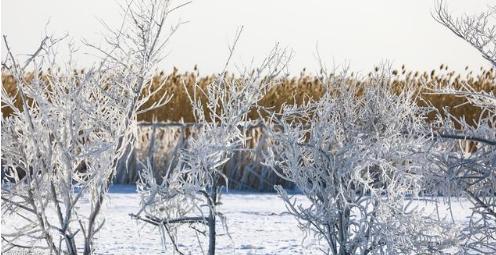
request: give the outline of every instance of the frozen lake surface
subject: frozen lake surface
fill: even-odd
[[[286,213],[285,205],[276,194],[235,192],[223,194],[220,210],[226,217],[231,239],[227,236],[219,223],[218,225],[217,254],[321,254],[319,241],[311,236],[305,237],[304,233],[298,228],[296,220],[290,215]],[[167,247],[167,252],[163,249],[159,229],[149,224],[142,223],[132,219],[128,214],[137,212],[139,208],[139,199],[134,186],[127,186],[115,185],[107,197],[106,205],[103,212],[105,216],[106,222],[103,228],[99,233],[96,240],[96,254],[173,254],[170,243]],[[179,247],[187,254],[202,254],[194,231],[185,226],[179,233]],[[456,221],[463,221],[469,214],[469,204],[463,201],[454,203],[453,210]],[[16,224],[11,220],[3,222],[3,230],[8,229]],[[88,201],[83,200],[80,205],[84,213],[88,208]],[[440,212],[446,215],[450,212],[445,208],[441,208]],[[305,203],[306,199],[300,195],[294,196]],[[433,206],[419,201],[429,209],[433,209]],[[206,238],[200,236],[206,248]]]

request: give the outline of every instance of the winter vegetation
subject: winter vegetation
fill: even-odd
[[[84,41],[84,46],[99,53],[99,65],[79,71],[72,58],[75,47],[64,38],[47,35],[25,61],[17,58],[4,34],[3,39],[7,54],[2,63],[2,124],[1,128],[2,214],[2,252],[37,252],[45,254],[163,253],[172,254],[281,254],[288,253],[345,255],[363,254],[495,254],[496,247],[496,44],[494,7],[478,16],[453,17],[442,0],[433,9],[432,18],[479,51],[483,59],[495,66],[476,77],[459,77],[442,65],[440,71],[422,74],[392,69],[386,63],[365,76],[323,66],[314,77],[301,73],[299,80],[291,79],[285,71],[292,53],[277,44],[257,67],[241,69],[234,74],[227,71],[243,28],[235,34],[224,69],[216,75],[201,78],[196,74],[156,75],[167,44],[182,23],[170,23],[169,14],[189,3],[157,0],[135,0],[122,5],[122,24],[115,29],[107,26],[103,45]],[[275,191],[277,195],[232,193],[233,188],[244,190],[253,179],[263,191]],[[106,243],[111,238],[134,247],[123,251]],[[117,187],[111,192],[116,182],[136,184],[135,189],[127,193]],[[57,51],[66,44],[70,57],[60,62]],[[150,240],[156,240],[158,249],[137,249]],[[258,245],[273,240],[280,242],[268,247]]]
[[[99,216],[108,189],[115,174],[119,160],[125,159],[127,148],[133,145],[136,135],[136,113],[147,110],[142,107],[152,93],[148,81],[165,43],[163,39],[167,34],[164,24],[170,9],[168,2],[131,2],[126,10],[122,27],[118,30],[109,30],[108,47],[102,48],[87,44],[103,54],[100,65],[81,74],[68,75],[74,70],[70,59],[64,67],[55,66],[54,45],[62,40],[49,36],[45,37],[38,48],[25,63],[19,63],[12,53],[4,35],[8,56],[2,65],[12,73],[18,85],[17,90],[22,107],[15,107],[15,99],[2,90],[2,104],[9,106],[13,111],[12,115],[2,120],[2,215],[18,215],[25,221],[13,231],[2,235],[6,250],[15,247],[23,247],[42,239],[46,244],[36,248],[47,249],[50,253],[93,254],[93,239],[104,223],[104,219]],[[85,216],[78,212],[78,203],[83,195],[90,199],[90,210]],[[166,94],[162,99],[148,109],[166,103],[168,99]],[[28,69],[35,72],[32,79],[24,79]],[[47,76],[37,76],[39,70],[50,70]],[[81,249],[76,244],[76,238],[83,238]],[[48,216],[57,215],[56,220]]]
[[[248,120],[248,113],[256,107],[262,96],[268,89],[268,80],[282,69],[287,55],[276,47],[263,62],[257,70],[248,74],[240,81],[225,78],[225,72],[219,75],[219,79],[209,86],[206,91],[199,87],[194,89],[192,94],[188,94],[192,104],[196,122],[199,126],[187,141],[187,145],[176,154],[178,158],[174,167],[169,166],[159,185],[153,174],[153,167],[149,164],[144,170],[138,185],[138,189],[142,199],[142,207],[137,215],[132,216],[161,227],[164,234],[164,240],[168,236],[173,244],[176,252],[183,254],[177,247],[176,228],[183,224],[201,223],[208,227],[208,255],[215,255],[217,217],[222,222],[227,232],[227,227],[222,213],[218,211],[217,206],[221,203],[220,199],[223,188],[229,182],[228,178],[223,172],[223,167],[235,151],[246,150],[247,134],[246,130],[252,125]],[[198,98],[201,93],[207,98],[205,109]],[[205,234],[202,230],[192,227],[196,232]],[[145,219],[139,216],[141,212],[145,212]],[[206,207],[206,212],[202,211],[202,206]],[[190,217],[191,214],[199,216]]]
[[[418,198],[422,186],[424,148],[428,148],[429,138],[419,134],[424,134],[425,112],[414,103],[411,90],[404,90],[397,96],[390,92],[388,77],[381,75],[372,78],[366,83],[355,84],[345,83],[346,74],[336,76],[325,76],[324,84],[333,84],[319,101],[309,103],[299,107],[291,106],[284,109],[280,116],[275,116],[280,128],[270,135],[274,139],[268,161],[274,163],[274,169],[283,177],[295,183],[298,188],[312,203],[308,206],[302,206],[291,198],[281,186],[275,188],[286,203],[289,211],[299,220],[300,226],[311,231],[328,243],[329,249],[323,252],[332,254],[417,253],[430,252],[434,249],[443,247],[443,228],[437,229],[428,218],[424,219],[415,208],[410,208],[406,201]],[[433,243],[439,243],[437,247],[431,247]]]

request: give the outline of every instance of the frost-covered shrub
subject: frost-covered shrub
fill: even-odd
[[[374,76],[364,83],[357,83],[346,79],[346,74],[338,75],[325,75],[326,92],[320,100],[299,106],[288,106],[279,114],[273,116],[275,123],[271,132],[272,150],[268,155],[268,161],[280,176],[295,183],[298,189],[311,201],[308,207],[292,198],[280,186],[276,188],[291,214],[298,220],[300,227],[326,242],[328,249],[324,252],[332,254],[414,254],[439,251],[452,243],[445,240],[444,227],[435,228],[431,223],[436,222],[414,208],[408,208],[408,203],[422,191],[425,150],[432,141],[426,134],[425,110],[416,105],[413,91],[407,89],[393,95],[388,77],[384,75]]]
[[[245,142],[249,139],[247,129],[257,124],[249,121],[248,114],[252,111],[259,110],[258,103],[267,91],[271,83],[271,79],[279,73],[285,64],[286,54],[279,51],[276,47],[257,69],[250,73],[243,74],[241,79],[230,79],[225,71],[204,91],[198,85],[189,95],[197,125],[185,142],[185,147],[177,152],[177,164],[160,180],[161,184],[157,184],[150,169],[143,174],[138,186],[141,196],[142,210],[133,216],[164,229],[163,235],[171,240],[175,251],[180,252],[176,244],[177,236],[176,231],[179,225],[189,224],[196,233],[208,232],[208,254],[215,254],[216,234],[216,225],[219,218],[227,232],[223,215],[218,209],[223,185],[227,185],[229,181],[224,172],[225,163],[230,159],[235,152],[248,149]],[[208,231],[200,230],[197,225],[204,225]],[[200,96],[206,98],[205,104],[200,100]],[[189,210],[179,210],[186,206]]]
[[[8,46],[6,38],[7,58],[2,65],[13,75],[17,85],[16,95],[8,94],[3,87],[1,104],[12,109],[11,115],[2,119],[2,214],[20,219],[21,224],[10,233],[2,233],[2,241],[6,250],[13,248],[46,249],[49,253],[90,254],[94,252],[94,238],[105,222],[99,217],[107,190],[115,174],[117,163],[125,154],[127,147],[132,145],[135,140],[137,113],[165,104],[168,98],[165,94],[155,105],[144,107],[145,102],[159,90],[153,90],[149,81],[154,68],[161,58],[161,52],[168,35],[164,30],[165,19],[170,12],[169,1],[132,1],[126,8],[123,25],[116,30],[111,31],[106,39],[107,48],[92,47],[103,55],[99,65],[79,73],[71,61],[73,50],[65,66],[57,66],[55,44],[61,41],[51,36],[47,36],[36,51],[21,65]],[[80,212],[79,202],[88,199],[90,206],[89,212]],[[20,108],[14,100],[21,100]]]
[[[472,204],[472,212],[462,230],[460,239],[463,244],[463,254],[496,254],[496,96],[493,91],[487,92],[475,91],[468,83],[464,83],[462,89],[448,88],[440,89],[439,93],[455,95],[463,97],[472,105],[481,109],[482,113],[480,118],[475,124],[467,122],[463,119],[446,113],[444,118],[439,114],[437,127],[440,131],[443,148],[453,148],[460,144],[472,144],[471,150],[466,150],[461,153],[454,150],[436,150],[430,154],[430,160],[433,164],[432,173],[428,178],[432,180],[436,191],[446,197],[457,196],[466,197]],[[461,17],[455,17],[451,15],[444,2],[440,1],[436,7],[433,16],[437,21],[480,52],[483,58],[496,67],[496,6],[488,6],[489,10],[476,15],[465,15]],[[447,199],[447,204],[451,208],[452,204],[451,200]]]
[[[425,178],[430,181],[427,188],[437,195],[444,197],[443,203],[450,207],[450,217],[454,218],[456,213],[451,210],[453,203],[459,199],[467,199],[471,204],[471,214],[461,226],[459,238],[465,254],[493,254],[496,250],[496,114],[496,98],[492,94],[471,91],[467,86],[468,90],[460,91],[445,89],[441,93],[449,93],[465,97],[473,104],[484,109],[485,113],[476,124],[469,124],[462,118],[457,118],[447,113],[444,118],[439,114],[436,128],[439,134],[439,138],[436,144],[427,155],[427,160],[430,164],[429,171],[425,172]],[[468,150],[462,145],[471,144]]]

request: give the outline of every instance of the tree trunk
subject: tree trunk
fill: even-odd
[[[209,236],[209,242],[208,255],[215,255],[216,237],[216,212],[215,208],[217,203],[217,178],[216,175],[214,178],[214,182],[211,189],[210,193],[209,204],[209,216],[208,220]]]

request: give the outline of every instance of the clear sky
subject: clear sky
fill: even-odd
[[[376,0],[372,1],[358,0],[194,0],[191,4],[183,8],[172,17],[171,22],[181,19],[189,22],[181,27],[168,47],[169,55],[161,68],[168,70],[175,66],[184,71],[192,69],[196,63],[202,73],[220,72],[228,53],[228,47],[238,27],[245,26],[233,61],[239,65],[249,65],[254,58],[255,63],[263,58],[276,42],[294,51],[294,56],[290,64],[290,71],[296,74],[304,67],[311,71],[317,71],[316,47],[322,58],[329,66],[347,63],[353,70],[365,73],[381,62],[388,60],[395,66],[405,65],[410,69],[429,70],[445,63],[452,69],[462,71],[467,64],[473,70],[488,65],[475,50],[433,20],[431,13],[436,2],[431,0]],[[116,0],[1,0],[1,22],[2,34],[6,34],[15,53],[28,53],[35,49],[45,29],[45,23],[50,20],[48,31],[60,35],[68,33],[76,44],[84,38],[97,43],[103,30],[98,20],[100,18],[111,24],[118,24],[120,18]],[[485,0],[449,0],[448,4],[454,14],[475,13],[484,9],[493,1]],[[92,57],[81,54],[78,58],[80,66],[92,64]],[[4,47],[2,42],[2,59],[4,56]],[[87,51],[81,47],[81,53]]]

